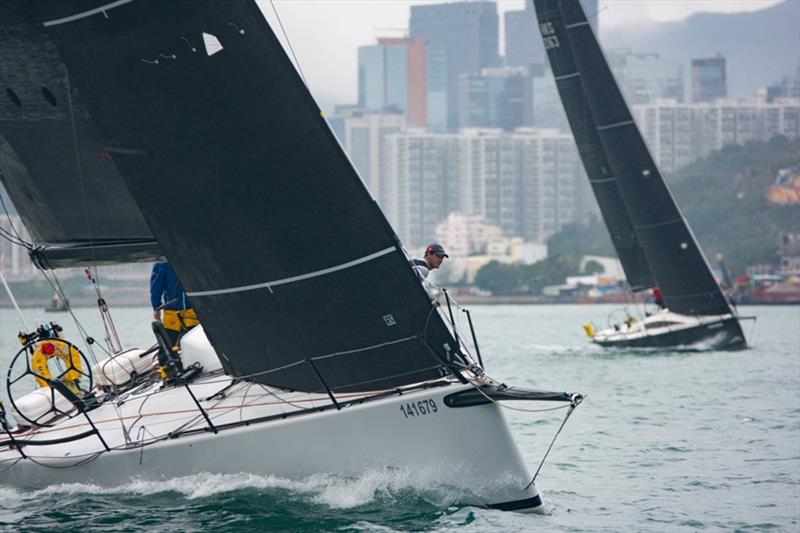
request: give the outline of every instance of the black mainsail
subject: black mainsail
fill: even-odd
[[[613,170],[609,164],[598,135],[596,126],[584,94],[583,87],[566,34],[557,0],[543,0],[535,3],[539,25],[555,81],[582,161],[613,244],[631,290],[637,291],[653,287],[655,283],[627,211],[619,207],[624,205]]]
[[[615,177],[623,203],[618,209],[625,209],[634,227],[638,241],[657,285],[661,290],[666,305],[671,311],[687,315],[725,315],[733,311],[713,276],[706,260],[648,150],[579,2],[535,0],[538,11],[552,15],[556,4],[560,12],[564,31],[557,40],[550,41],[550,49],[563,42],[567,43],[566,53],[571,53],[582,88],[604,152]]]
[[[343,152],[315,102],[253,0],[180,0],[174,1],[120,0],[113,2],[31,2],[55,43],[128,188],[187,291],[207,334],[228,373],[267,384],[307,391],[322,390],[311,362],[330,387],[339,391],[385,389],[445,375],[448,360],[455,358],[456,343],[411,270],[392,229]],[[222,49],[205,49],[206,40],[216,40]]]
[[[0,3],[0,139],[0,178],[37,247],[32,251],[32,258],[41,268],[55,268],[81,265],[155,260],[160,253],[159,247],[120,176],[112,156],[107,152],[82,100],[70,85],[66,70],[53,43],[39,20],[30,13],[30,8],[24,0],[9,0]]]

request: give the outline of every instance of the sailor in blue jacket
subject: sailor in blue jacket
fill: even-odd
[[[165,329],[174,334],[173,342],[177,341],[178,333],[185,331],[198,324],[195,313],[187,299],[183,288],[170,264],[165,262],[156,262],[153,266],[150,281],[150,288],[151,304],[154,311],[154,319],[162,321]]]

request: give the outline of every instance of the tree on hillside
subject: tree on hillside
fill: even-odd
[[[588,260],[585,264],[583,268],[583,274],[589,275],[596,274],[601,274],[605,272],[605,269],[603,265],[597,261],[593,260]]]
[[[475,284],[481,289],[489,291],[498,295],[521,294],[540,294],[543,288],[549,285],[563,284],[567,276],[578,274],[579,268],[578,261],[571,257],[563,256],[551,256],[534,264],[504,264],[493,260],[476,272]]]

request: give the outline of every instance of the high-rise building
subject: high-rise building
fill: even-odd
[[[680,102],[684,101],[684,84],[683,71],[680,66],[671,65],[655,53],[637,53],[626,50],[612,50],[607,52],[606,57],[630,105],[649,102],[655,99],[673,99]]]
[[[778,134],[793,139],[800,139],[800,99],[785,99],[770,103],[760,100],[747,101],[719,100],[712,102],[685,104],[673,100],[657,101],[650,104],[632,106],[633,114],[656,162],[664,172],[674,172],[694,161],[702,158],[728,144],[743,144],[750,141],[767,141]]]
[[[511,67],[528,67],[532,64],[543,64],[546,60],[546,56],[538,26],[537,19],[532,1],[526,0],[524,10],[508,11],[504,14],[504,40],[505,48],[504,65]],[[598,0],[580,0],[587,17],[596,33],[598,30]]]
[[[405,113],[410,124],[421,127],[426,126],[426,53],[424,39],[396,38],[379,38],[376,45],[362,46],[358,48],[359,98],[359,107],[373,111],[397,111]]]
[[[458,136],[453,134],[433,134],[420,131],[400,133],[387,136],[386,145],[385,181],[389,193],[382,209],[405,245],[414,247],[423,246],[433,241],[437,224],[450,212],[458,210],[460,165]]]
[[[782,98],[800,98],[800,65],[798,65],[794,74],[783,77],[780,82],[774,84],[766,87],[766,98],[767,102],[772,102]]]
[[[566,131],[570,130],[566,114],[557,89],[550,65],[546,64],[535,69],[532,75],[533,121],[535,126],[543,128],[557,128]]]
[[[458,128],[476,127],[487,128],[501,128],[509,132],[521,126],[533,126],[533,112],[532,83],[526,67],[507,68],[483,69],[480,75],[468,74],[461,74],[459,78],[458,97]]]
[[[567,223],[586,219],[596,214],[597,209],[571,136],[557,131],[523,128],[511,133],[496,129],[464,129],[457,134],[403,133],[386,136],[386,181],[390,197],[386,213],[403,241],[409,246],[421,246],[433,239],[437,225],[451,212],[458,211],[470,216],[479,216],[486,224],[499,227],[504,235],[521,237],[527,241],[543,242]]]
[[[708,58],[693,59],[691,76],[692,86],[692,102],[709,102],[718,98],[727,98],[726,59],[718,53],[716,57]]]
[[[409,28],[411,38],[424,38],[430,47],[436,47],[435,52],[429,51],[429,64],[431,60],[431,54],[435,54],[435,64],[430,64],[427,70],[429,78],[429,97],[431,84],[440,81],[441,73],[433,73],[432,68],[444,68],[446,83],[446,125],[448,132],[457,129],[457,94],[458,76],[463,73],[476,74],[483,68],[499,66],[498,45],[498,19],[496,3],[487,1],[476,1],[412,6]],[[437,98],[441,98],[441,87],[437,87]],[[431,104],[438,106],[444,102],[439,101]]]
[[[507,11],[504,15],[504,40],[505,48],[504,65],[511,67],[529,67],[533,64],[541,64],[545,62],[545,52],[541,36],[539,31],[537,18],[532,2],[526,2],[525,9],[517,11]]]
[[[359,174],[369,189],[373,196],[384,209],[387,202],[387,191],[384,177],[385,149],[385,140],[388,135],[404,130],[406,126],[406,120],[404,115],[399,113],[392,114],[364,112],[366,113],[355,113],[344,120],[345,140],[343,144]]]

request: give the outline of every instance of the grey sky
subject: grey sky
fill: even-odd
[[[273,10],[273,4],[279,15],[306,79],[316,99],[324,110],[329,110],[336,103],[354,103],[357,98],[357,46],[374,43],[378,36],[402,36],[407,31],[411,5],[437,3],[442,0],[272,0],[256,0],[286,47]],[[628,24],[640,25],[681,19],[699,11],[724,12],[737,12],[764,9],[782,0],[600,0],[600,22],[605,31],[619,32]],[[522,9],[525,0],[498,0],[498,12]]]

